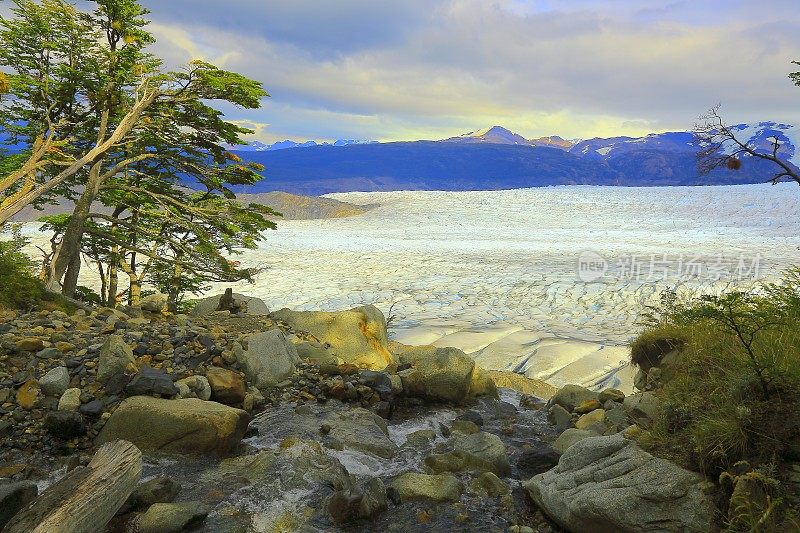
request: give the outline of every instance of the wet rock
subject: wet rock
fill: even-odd
[[[523,450],[516,464],[520,479],[528,479],[533,476],[547,471],[554,467],[558,462],[561,454],[549,445],[541,443]]]
[[[24,508],[36,498],[38,494],[38,489],[36,483],[28,481],[16,482],[8,482],[0,480],[0,531],[4,527],[15,514]]]
[[[209,514],[210,508],[199,502],[189,502],[185,503],[154,503],[137,521],[138,533],[180,533],[201,524]]]
[[[137,371],[136,360],[131,349],[120,335],[110,335],[103,344],[100,350],[97,372],[97,379],[106,384],[112,380],[119,379],[127,373],[131,374]]]
[[[449,501],[458,501],[464,489],[463,484],[454,475],[449,473],[436,475],[432,475],[409,472],[399,475],[390,485],[397,493],[401,501],[418,500]]]
[[[278,328],[248,337],[248,348],[243,355],[243,364],[246,374],[256,387],[260,389],[270,388],[290,376],[294,373],[295,366],[300,360],[295,347],[286,341],[285,337],[281,330]]]
[[[533,501],[561,526],[571,531],[619,532],[668,531],[700,532],[713,531],[714,504],[707,492],[708,484],[700,475],[683,469],[665,460],[654,457],[618,434],[611,436],[585,439],[569,448],[554,469],[536,476],[523,484]]]
[[[451,426],[451,430],[460,432],[466,434],[472,434],[480,432],[480,428],[473,422],[467,420],[463,420],[455,419]]]
[[[326,501],[326,509],[333,522],[337,524],[344,524],[358,518],[358,509],[363,496],[359,493],[353,493],[341,490],[333,493]]]
[[[62,352],[57,348],[49,347],[51,348],[45,348],[36,353],[36,358],[43,359],[47,360],[52,359],[57,359],[62,356]]]
[[[213,453],[229,453],[237,447],[247,428],[249,417],[246,412],[214,402],[208,402],[197,399],[168,400],[139,396],[127,399],[120,404],[104,426],[97,439],[99,444],[120,439],[130,441],[142,450],[156,450],[166,452],[192,454]]]
[[[44,422],[44,426],[48,433],[55,437],[66,440],[85,435],[87,431],[87,428],[82,417],[79,413],[71,411],[50,411],[46,416]]]
[[[170,398],[174,396],[178,393],[178,389],[174,383],[171,376],[162,370],[144,367],[133,378],[125,387],[125,392],[130,396],[157,395]]]
[[[500,476],[506,477],[511,474],[511,468],[505,446],[500,438],[490,433],[482,432],[467,435],[456,432],[449,439],[447,445],[452,451],[441,454],[433,454],[424,460],[424,464],[432,473],[470,471],[490,471]]]
[[[458,420],[465,420],[473,423],[478,426],[483,426],[484,422],[482,415],[476,411],[472,410],[469,410],[455,418]]]
[[[387,508],[387,493],[386,488],[383,482],[380,478],[374,478],[365,484],[361,501],[359,505],[358,512],[359,517],[364,518],[372,518]]]
[[[413,446],[420,446],[425,445],[436,439],[436,431],[429,429],[421,429],[413,432],[407,435],[406,440],[406,444]]]
[[[59,411],[77,411],[81,406],[81,389],[77,388],[70,388],[65,391],[59,399],[58,408]]]
[[[498,497],[511,492],[510,488],[508,485],[492,472],[484,472],[470,482],[470,491],[479,495],[482,495],[490,497]]]
[[[206,378],[211,390],[211,399],[218,402],[228,405],[237,405],[243,402],[246,394],[245,383],[242,377],[237,373],[227,369],[219,368],[209,368],[206,373]]]
[[[123,514],[135,510],[144,510],[157,503],[170,503],[174,501],[181,489],[180,484],[165,476],[160,476],[141,483],[131,495],[126,503],[118,514]]]

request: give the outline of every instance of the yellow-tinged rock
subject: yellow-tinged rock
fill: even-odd
[[[595,424],[602,424],[605,420],[605,409],[597,409],[583,415],[579,418],[575,424],[576,429],[585,429]]]
[[[591,399],[580,402],[575,408],[574,412],[578,414],[586,414],[598,409],[602,406],[600,402],[596,399]]]
[[[59,351],[63,353],[67,353],[72,351],[76,348],[75,347],[74,345],[68,342],[57,342],[55,346]]]
[[[34,407],[38,398],[40,389],[38,383],[34,378],[24,383],[18,390],[16,395],[17,403],[24,409],[29,410]]]
[[[44,349],[44,343],[42,339],[33,337],[25,338],[18,340],[16,344],[17,348],[21,351],[26,351],[30,352],[37,351]]]

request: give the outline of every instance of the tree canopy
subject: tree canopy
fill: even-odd
[[[194,288],[207,281],[246,279],[252,274],[228,259],[242,248],[255,247],[265,229],[275,228],[268,207],[239,204],[231,187],[260,181],[260,166],[243,162],[226,147],[243,143],[242,136],[253,132],[227,120],[215,106],[220,101],[247,109],[258,108],[266,94],[260,82],[196,59],[178,70],[167,70],[160,59],[147,50],[156,40],[147,30],[147,11],[135,0],[96,0],[93,11],[82,11],[63,0],[15,0],[10,17],[0,19],[0,128],[18,153],[0,160],[0,225],[27,206],[44,204],[63,197],[76,201],[72,215],[47,220],[48,228],[56,232],[43,272],[49,287],[73,296],[83,258],[95,265],[101,274],[105,302],[113,305],[122,294],[133,304],[137,303],[144,277],[150,276],[177,301],[184,287]],[[116,272],[124,271],[129,279],[128,289],[116,290]],[[194,282],[178,281],[188,276],[194,277]]]

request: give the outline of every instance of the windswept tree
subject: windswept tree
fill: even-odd
[[[202,243],[218,243],[211,238],[199,238],[192,253],[186,253],[190,244],[173,242],[171,249],[195,265],[204,264],[196,251],[203,250],[206,259],[259,240],[259,231],[273,226],[265,216],[273,213],[263,207],[238,205],[229,186],[251,184],[261,179],[259,166],[245,164],[226,150],[225,145],[242,144],[241,136],[251,131],[229,122],[211,104],[224,101],[245,108],[257,108],[266,94],[260,83],[196,60],[178,72],[164,71],[160,60],[145,50],[155,39],[145,30],[147,12],[134,0],[96,0],[97,9],[90,13],[80,12],[62,0],[16,0],[12,19],[0,19],[0,67],[8,68],[9,94],[0,104],[0,126],[11,133],[11,141],[28,147],[23,164],[1,180],[0,223],[31,203],[47,201],[52,194],[76,198],[74,213],[66,220],[48,265],[48,285],[70,296],[74,293],[81,265],[81,241],[86,233],[106,232],[103,243],[118,240],[116,254],[126,262],[108,261],[136,280],[129,295],[135,301],[139,275],[135,258],[157,255],[181,232],[206,227],[245,232],[235,238],[227,236],[220,248]],[[57,53],[46,48],[38,57],[32,50],[45,44],[49,35],[59,44]],[[107,206],[111,212],[92,209],[98,203]],[[246,219],[253,222],[237,227],[235,222]],[[237,214],[228,222],[220,218],[231,213]],[[60,13],[54,21],[49,13]],[[190,189],[201,191],[198,197]]]
[[[726,123],[720,112],[721,106],[717,105],[701,118],[701,122],[695,125],[694,132],[696,140],[701,147],[698,157],[698,169],[703,174],[707,174],[719,168],[726,168],[730,170],[737,170],[741,168],[743,159],[750,158],[766,161],[775,165],[776,170],[770,181],[774,184],[787,179],[800,184],[800,171],[787,160],[787,140],[784,136],[778,135],[767,138],[767,146],[758,146],[748,139],[742,139],[737,134],[737,128]],[[788,75],[795,85],[800,86],[800,72],[795,72]],[[800,66],[800,61],[792,63]],[[800,150],[800,146],[794,148]]]

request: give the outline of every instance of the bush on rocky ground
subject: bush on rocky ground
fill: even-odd
[[[640,369],[636,387],[653,390],[662,407],[651,428],[640,437],[640,443],[654,454],[669,458],[688,468],[703,473],[719,485],[721,521],[732,531],[787,527],[794,530],[800,526],[797,518],[800,501],[795,467],[800,458],[800,329],[800,269],[787,271],[781,283],[763,285],[750,292],[730,292],[681,303],[672,302],[659,313],[650,315],[646,329],[632,345],[632,360]],[[747,517],[736,500],[757,498],[756,492],[764,505],[749,505]],[[758,472],[773,481],[757,485],[749,481]],[[741,495],[746,489],[754,494]]]

